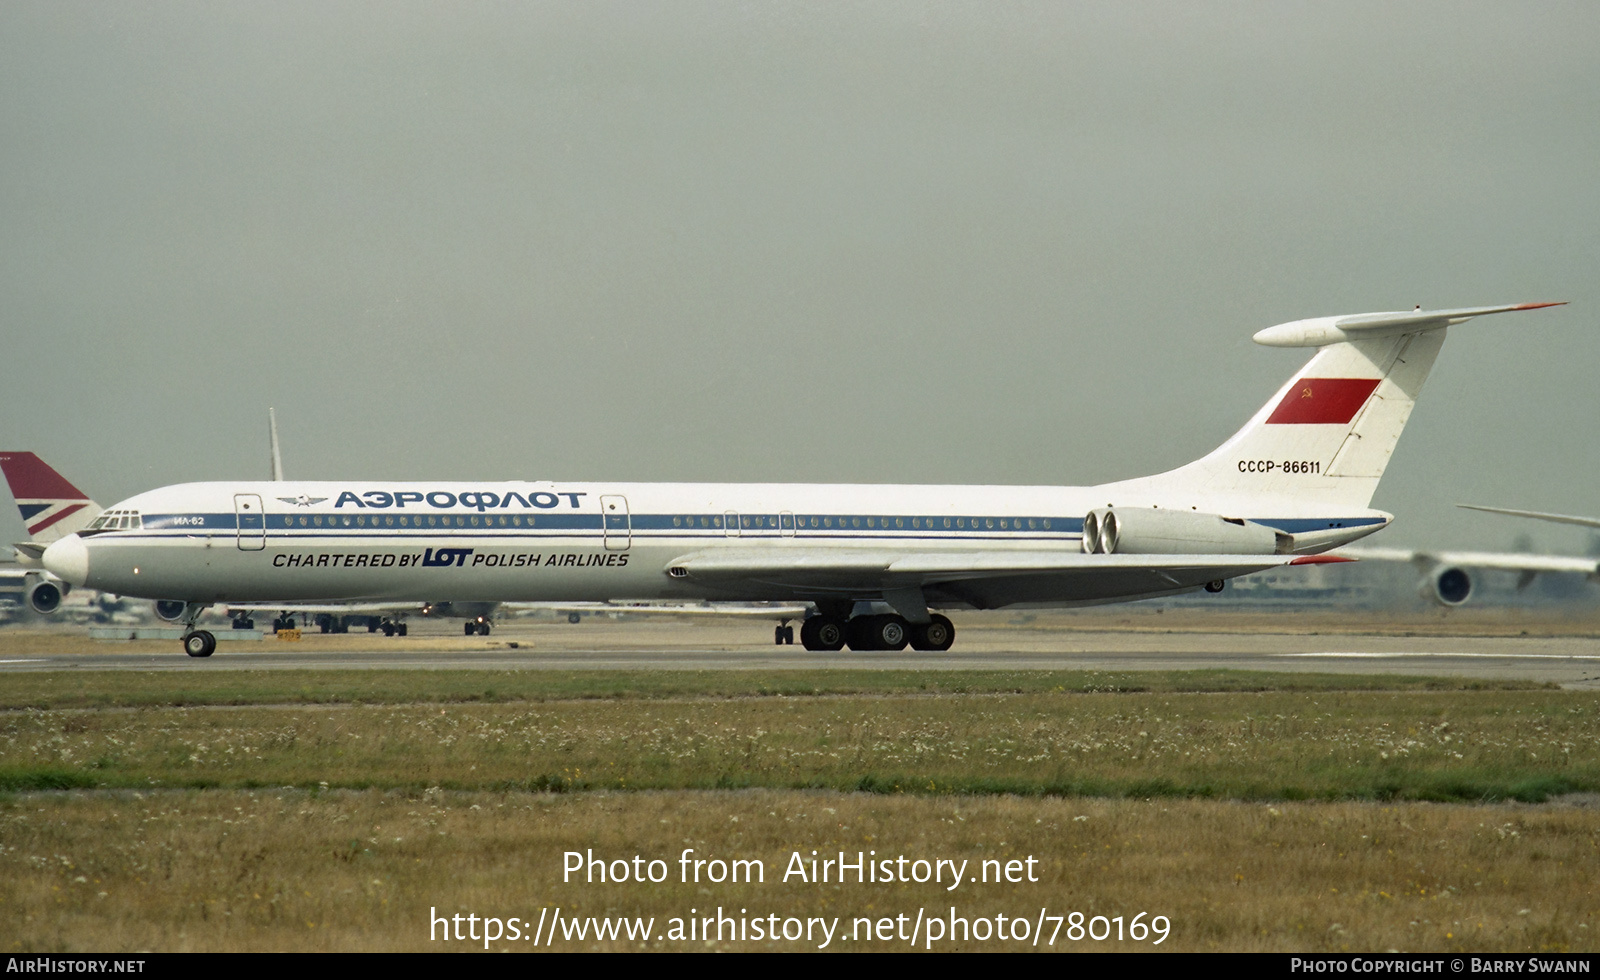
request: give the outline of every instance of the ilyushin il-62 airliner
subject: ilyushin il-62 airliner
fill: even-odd
[[[216,638],[193,625],[209,603],[330,601],[775,601],[808,604],[800,639],[811,650],[946,650],[954,643],[954,626],[939,610],[1095,604],[1223,588],[1226,579],[1278,566],[1341,560],[1321,554],[1384,528],[1392,518],[1369,503],[1450,325],[1478,316],[1561,304],[1522,305],[1325,317],[1279,324],[1254,335],[1262,345],[1320,349],[1232,438],[1202,459],[1163,474],[1090,487],[755,484],[212,482],[168,486],[126,499],[44,551],[44,567],[68,582],[114,593],[186,602],[184,648],[191,657],[210,656]]]

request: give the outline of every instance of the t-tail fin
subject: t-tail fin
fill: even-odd
[[[1124,501],[1253,515],[1307,511],[1352,513],[1367,509],[1450,326],[1474,316],[1560,304],[1526,304],[1518,306],[1370,314],[1297,321],[1260,331],[1254,339],[1269,346],[1315,346],[1321,349],[1227,442],[1200,460],[1164,474],[1110,485]]]
[[[44,545],[71,534],[87,526],[102,508],[32,452],[0,452],[0,464],[33,544]]]

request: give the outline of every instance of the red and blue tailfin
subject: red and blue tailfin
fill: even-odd
[[[82,529],[100,513],[101,507],[32,452],[0,452],[0,464],[33,544],[44,545]]]

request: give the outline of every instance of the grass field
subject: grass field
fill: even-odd
[[[1553,794],[1600,790],[1600,717],[1592,693],[1422,679],[1217,673],[1148,676],[1032,673],[793,672],[780,678],[730,672],[502,673],[394,671],[338,675],[234,672],[181,681],[153,675],[19,675],[0,700],[26,709],[0,716],[0,789],[313,787],[490,790],[813,788],[886,792],[1296,799],[1541,800]],[[121,710],[78,710],[79,705],[124,706]]]
[[[0,690],[0,710],[71,708],[313,704],[510,703],[560,700],[706,698],[837,695],[944,695],[1051,693],[1137,693],[1531,690],[1540,685],[1519,681],[1456,680],[1412,675],[1356,675],[1227,670],[1117,672],[1085,671],[962,670],[918,673],[901,670],[640,670],[636,671],[564,670],[434,670],[230,671],[212,674],[121,672],[106,674],[39,672],[7,674]]]
[[[668,939],[666,920],[712,909],[804,917],[965,914],[1167,915],[1173,931],[1159,949],[1302,950],[1593,950],[1600,921],[1600,810],[1585,804],[1600,792],[1600,701],[1593,692],[1407,677],[1217,672],[1157,674],[810,672],[344,672],[233,671],[211,675],[13,674],[0,694],[0,901],[14,950],[251,949],[429,949],[428,912],[531,919],[558,907],[575,916],[657,916],[650,947],[705,948],[704,939]],[[976,861],[1037,859],[1039,881],[995,884],[804,884],[778,880],[792,852],[813,850]],[[682,850],[764,861],[765,883],[563,884],[562,852],[576,847],[610,858],[676,859]],[[1143,948],[1145,943],[1060,940],[1056,948]],[[555,948],[638,947],[639,941],[588,939]],[[908,948],[905,942],[838,942],[829,948]],[[934,948],[1016,948],[1018,943],[967,941]],[[749,938],[728,948],[769,948]]]
[[[1566,807],[1335,803],[1255,804],[1215,801],[919,797],[775,790],[572,794],[214,790],[20,795],[0,803],[0,913],[9,924],[5,945],[15,951],[484,949],[485,943],[429,940],[431,914],[534,919],[559,907],[566,916],[654,917],[650,941],[558,939],[554,948],[813,949],[818,942],[666,940],[671,920],[724,909],[729,916],[839,917],[845,930],[859,917],[937,915],[1034,917],[1038,915],[1166,916],[1172,928],[1161,950],[1402,951],[1593,951],[1600,914],[1594,871],[1600,856],[1597,811]],[[960,885],[784,882],[781,873],[793,853],[813,850],[978,861],[1038,859],[1034,882]],[[563,853],[574,848],[609,858],[663,858],[673,875],[660,885],[562,882]],[[688,847],[699,856],[763,860],[763,883],[679,882],[677,856]],[[1069,941],[1061,934],[1055,949],[1151,949],[1150,941]],[[910,942],[859,938],[828,948],[906,950]],[[934,949],[1020,949],[1029,944],[968,939]],[[501,939],[491,949],[528,949],[534,944]]]

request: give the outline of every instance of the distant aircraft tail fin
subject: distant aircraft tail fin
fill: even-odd
[[[1257,341],[1272,346],[1316,346],[1321,348],[1234,436],[1204,458],[1167,473],[1111,485],[1104,489],[1159,506],[1260,512],[1264,503],[1273,502],[1281,512],[1365,510],[1370,502],[1447,334],[1447,327],[1479,315],[1558,304],[1527,304],[1518,306],[1329,317],[1280,325],[1257,333]]]
[[[0,452],[0,470],[4,473],[32,542],[47,544],[82,529],[99,514],[101,507],[32,452]]]

